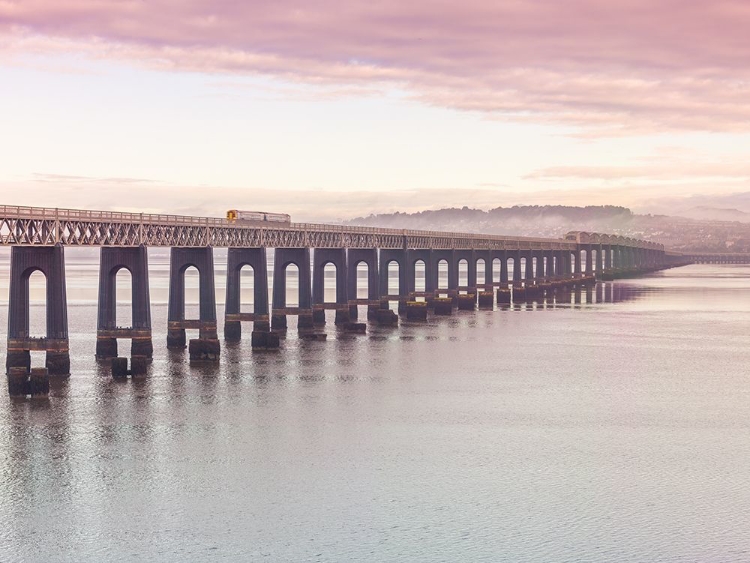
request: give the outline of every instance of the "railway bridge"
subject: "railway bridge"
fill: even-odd
[[[189,341],[191,360],[217,360],[220,352],[216,315],[213,248],[227,247],[227,282],[223,331],[225,340],[241,339],[243,323],[253,322],[253,337],[285,329],[288,315],[298,315],[298,328],[308,329],[325,320],[325,309],[335,309],[336,323],[350,323],[358,317],[358,306],[367,306],[368,318],[398,321],[390,306],[397,301],[399,313],[405,311],[410,303],[427,303],[437,299],[467,308],[492,301],[496,289],[499,301],[513,285],[519,293],[552,293],[556,287],[638,274],[686,263],[680,255],[666,253],[663,246],[650,242],[596,233],[572,232],[563,239],[552,239],[298,223],[236,222],[218,218],[27,207],[0,206],[0,246],[11,246],[7,373],[29,371],[31,351],[45,351],[49,375],[67,375],[70,371],[64,254],[66,247],[100,247],[100,259],[96,356],[103,359],[117,357],[117,339],[131,340],[131,357],[148,361],[153,355],[147,247],[171,248],[167,337],[168,348],[183,348],[187,345],[186,330],[198,330],[198,338]],[[46,335],[29,335],[29,276],[39,270],[47,279]],[[132,327],[116,325],[116,273],[124,267],[132,275]],[[185,270],[195,266],[200,276],[199,318],[185,318]],[[252,267],[254,279],[254,311],[240,312],[240,270],[245,266]],[[286,268],[294,263],[300,273],[298,306],[286,306]],[[324,269],[329,263],[336,267],[336,299],[332,304],[324,301]],[[357,297],[357,269],[363,264],[367,267],[368,297]],[[269,303],[268,251],[273,250],[272,298]],[[398,283],[394,291],[389,284],[389,269],[398,266]],[[448,287],[439,287],[439,272],[447,267]],[[424,271],[424,287],[417,288],[417,270]],[[459,286],[461,268],[466,272],[466,283]]]

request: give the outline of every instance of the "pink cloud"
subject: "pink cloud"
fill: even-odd
[[[12,53],[84,50],[93,56],[132,60],[161,68],[218,73],[257,73],[330,88],[377,88],[381,85],[402,88],[416,100],[437,106],[482,112],[498,118],[571,125],[596,134],[644,133],[667,129],[744,132],[750,130],[750,4],[742,0],[684,2],[680,0],[571,0],[430,2],[385,0],[362,2],[305,1],[241,2],[223,0],[139,1],[70,0],[65,2],[0,0],[0,49]]]

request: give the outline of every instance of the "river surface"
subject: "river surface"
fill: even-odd
[[[248,341],[223,347],[219,366],[189,366],[186,352],[166,352],[166,262],[152,258],[152,293],[155,355],[148,378],[115,382],[94,360],[97,264],[69,253],[67,266],[72,377],[53,384],[49,400],[12,400],[0,392],[0,562],[198,561],[341,562],[750,562],[750,267],[691,265],[635,280],[607,283],[578,300],[505,310],[465,312],[390,329],[369,326],[367,336],[346,336],[327,324],[328,342],[302,342],[291,328],[280,352],[252,353]],[[7,258],[0,272],[0,294],[7,295]],[[6,327],[7,305],[0,307],[0,326]]]

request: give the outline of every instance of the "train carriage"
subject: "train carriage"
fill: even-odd
[[[259,211],[229,210],[227,212],[227,220],[231,222],[261,222],[284,223],[290,223],[291,221],[290,214],[274,213]]]

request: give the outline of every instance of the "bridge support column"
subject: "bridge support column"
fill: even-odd
[[[476,250],[473,252],[474,256],[474,269],[476,276],[476,283],[477,287],[482,286],[483,291],[490,291],[492,287],[492,253],[488,250]],[[480,275],[478,272],[478,263],[480,259],[484,261],[484,274]]]
[[[51,247],[12,247],[11,252],[10,285],[10,297],[8,315],[8,335],[6,369],[8,374],[15,368],[23,368],[30,374],[30,351],[46,351],[46,367],[50,375],[65,376],[70,374],[70,364],[65,275],[64,252],[62,245]],[[42,337],[32,337],[29,333],[29,276],[36,271],[40,271],[46,277],[46,334]]]
[[[593,258],[592,254],[593,250],[593,245],[582,245],[579,249],[579,255],[581,251],[585,251],[585,261],[581,265],[581,271],[580,273],[586,276],[591,276],[593,273]]]
[[[544,264],[545,254],[543,251],[533,251],[533,257],[536,258],[536,265],[534,273],[534,279],[536,283],[538,283],[544,280],[545,276]]]
[[[227,341],[236,341],[241,339],[242,329],[242,322],[253,321],[253,331],[266,332],[270,330],[268,292],[267,255],[265,248],[229,248],[227,254],[227,272],[224,331],[224,336]],[[244,266],[251,266],[253,274],[253,313],[242,313],[241,296],[241,272]]]
[[[387,308],[389,300],[398,300],[398,313],[406,313],[406,303],[408,298],[407,251],[403,249],[380,249],[380,290],[381,304]],[[396,295],[389,293],[389,266],[392,262],[398,265],[398,287]]]
[[[597,251],[597,262],[596,271],[597,275],[601,278],[604,273],[606,267],[605,264],[606,263],[605,258],[605,245],[599,244]]]
[[[574,272],[577,276],[582,274],[582,265],[581,248],[579,245],[574,252],[574,259],[573,264]]]
[[[494,256],[495,258],[499,258],[500,262],[500,285],[507,286],[509,280],[508,271],[508,265],[507,260],[508,258],[506,250],[495,251]]]
[[[544,250],[542,253],[542,258],[546,263],[544,271],[544,277],[545,281],[549,281],[550,279],[554,277],[554,273],[552,269],[552,259],[554,255],[555,250]]]
[[[613,253],[611,245],[607,244],[608,245],[602,245],[602,260],[601,262],[602,266],[600,278],[603,280],[608,281],[612,280],[614,278],[613,265]]]
[[[476,272],[475,253],[471,250],[462,249],[453,251],[453,259],[455,266],[453,270],[455,278],[455,286],[456,290],[464,290],[468,293],[472,293],[476,296],[477,277]],[[460,279],[460,266],[462,261],[466,261],[467,271],[466,286],[461,286]]]
[[[202,360],[219,361],[220,347],[217,335],[213,251],[213,247],[176,247],[171,249],[167,347],[173,349],[186,347],[186,329],[199,329],[199,338],[190,341],[190,360]],[[185,271],[192,266],[199,271],[199,316],[198,320],[185,318]]]
[[[433,270],[432,275],[435,281],[435,295],[445,293],[450,297],[454,298],[458,291],[458,269],[453,250],[441,250],[432,251],[431,261]],[[440,288],[440,263],[446,262],[448,276],[447,283],[447,287]]]
[[[313,256],[313,275],[312,279],[313,295],[313,323],[318,324],[325,324],[325,310],[326,310],[324,281],[325,277],[325,266],[330,263],[336,267],[336,289],[335,316],[335,324],[342,324],[350,321],[349,308],[349,302],[347,296],[347,258],[346,249],[333,249],[315,248]]]
[[[612,249],[612,267],[615,277],[618,273],[618,271],[622,269],[622,259],[621,248],[619,245],[615,245],[611,247]]]
[[[117,338],[131,339],[131,356],[142,356],[150,360],[153,356],[153,351],[148,272],[148,255],[146,246],[137,247],[102,247],[100,251],[100,263],[96,357],[100,359],[110,359],[118,356]],[[122,269],[128,270],[131,275],[132,327],[118,327],[116,315],[116,274]]]
[[[525,265],[524,280],[526,285],[532,285],[534,276],[533,257],[534,253],[530,250],[528,250],[523,252],[523,256],[525,257]]]
[[[425,270],[424,275],[424,293],[430,296],[434,294],[437,284],[435,272],[432,266],[433,259],[432,255],[433,251],[428,249],[409,249],[406,251],[407,259],[407,276],[408,292],[410,296],[416,293],[416,262],[423,261]]]
[[[570,252],[566,250],[555,250],[555,278],[562,279],[570,277]]]
[[[520,250],[516,250],[514,251],[508,251],[509,257],[513,259],[513,275],[512,279],[513,285],[520,285],[522,277],[521,274],[521,259],[522,255]]]
[[[359,263],[363,263],[367,266],[368,272],[367,280],[368,286],[367,298],[363,301],[367,306],[367,319],[374,319],[380,306],[380,279],[378,265],[378,253],[377,249],[349,249],[347,255],[347,290],[350,320],[356,320],[358,317],[358,305],[362,303],[358,298],[357,288],[358,280],[357,271]]]
[[[303,329],[313,328],[311,285],[311,264],[309,248],[276,248],[274,257],[273,306],[271,326],[275,329],[287,329],[287,315],[298,315],[298,328]],[[297,265],[299,273],[299,306],[295,308],[287,308],[286,303],[286,268],[291,264]]]

